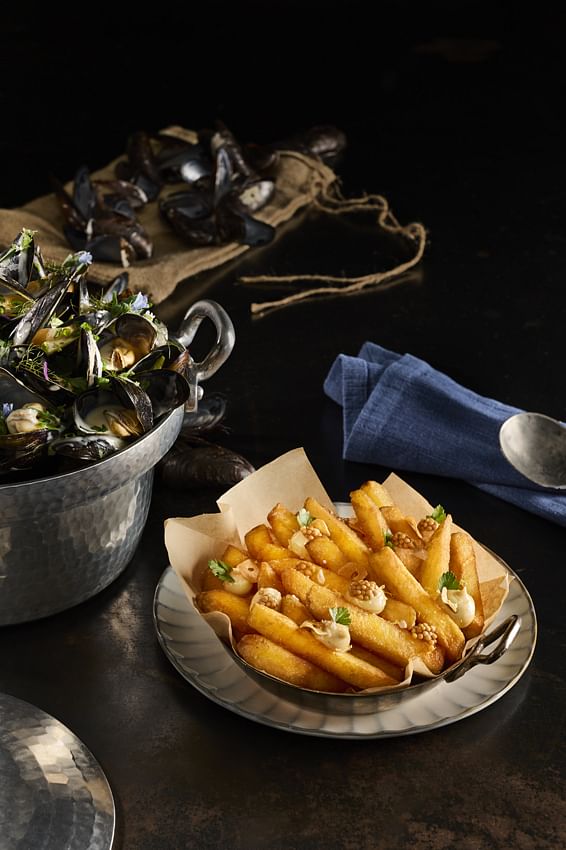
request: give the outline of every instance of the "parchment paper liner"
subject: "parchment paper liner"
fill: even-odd
[[[170,518],[165,521],[165,541],[171,565],[176,573],[187,596],[195,607],[195,596],[202,588],[202,581],[210,558],[219,558],[228,544],[243,547],[244,534],[254,526],[266,522],[267,515],[278,501],[294,512],[302,508],[306,496],[311,496],[331,510],[334,506],[302,448],[297,448],[281,456],[246,478],[221,496],[217,502],[220,512],[215,514],[204,514],[189,518]],[[488,629],[501,607],[508,593],[510,576],[502,564],[479,544],[473,540],[485,618],[484,632]],[[391,474],[383,483],[396,503],[405,514],[419,519],[432,512],[433,507],[416,491],[395,474]],[[220,613],[201,614],[221,640],[228,642],[236,652],[229,617]],[[408,686],[414,673],[430,678],[434,676],[419,658],[406,665],[404,680],[394,688]],[[464,654],[479,639],[475,638],[466,644]],[[378,692],[384,688],[372,688],[355,694]],[[463,530],[454,524],[454,531]]]

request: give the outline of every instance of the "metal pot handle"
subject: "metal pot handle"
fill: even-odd
[[[462,676],[470,669],[478,664],[491,664],[500,658],[512,644],[521,627],[521,616],[513,614],[487,634],[481,637],[467,656],[448,673],[444,678],[446,682],[453,682]],[[482,654],[482,650],[499,639],[499,644],[490,653]]]
[[[207,318],[211,320],[216,330],[216,341],[205,357],[199,362],[191,360],[188,371],[188,379],[191,390],[190,397],[185,406],[185,412],[196,412],[203,391],[198,382],[207,380],[221,367],[231,354],[235,341],[235,333],[232,321],[226,312],[217,302],[209,300],[201,300],[193,304],[186,313],[176,334],[176,338],[183,346],[188,347],[192,342],[203,319]]]

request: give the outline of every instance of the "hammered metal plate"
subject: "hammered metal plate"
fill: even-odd
[[[104,773],[88,749],[69,729],[48,714],[32,705],[8,695],[0,694],[0,850],[111,850],[115,828],[115,810],[113,796]]]

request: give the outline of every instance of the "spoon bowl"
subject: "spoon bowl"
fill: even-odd
[[[504,422],[499,431],[499,439],[502,452],[509,462],[528,479],[541,486],[556,489],[566,489],[566,428],[558,421],[543,414],[528,412],[524,412],[512,416]]]

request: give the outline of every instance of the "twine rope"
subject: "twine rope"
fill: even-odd
[[[328,214],[337,215],[345,215],[353,213],[377,213],[377,226],[392,234],[401,236],[414,246],[414,253],[409,259],[387,270],[354,277],[337,276],[325,274],[257,275],[240,277],[240,282],[245,285],[306,282],[323,282],[334,285],[315,286],[273,301],[255,302],[251,304],[251,313],[257,315],[319,295],[354,293],[372,285],[376,286],[404,274],[419,263],[424,253],[427,235],[424,226],[418,222],[401,225],[391,210],[385,197],[378,194],[367,194],[354,198],[345,198],[337,179],[329,186],[322,185],[316,173],[312,173],[310,182],[309,193],[314,207]]]

